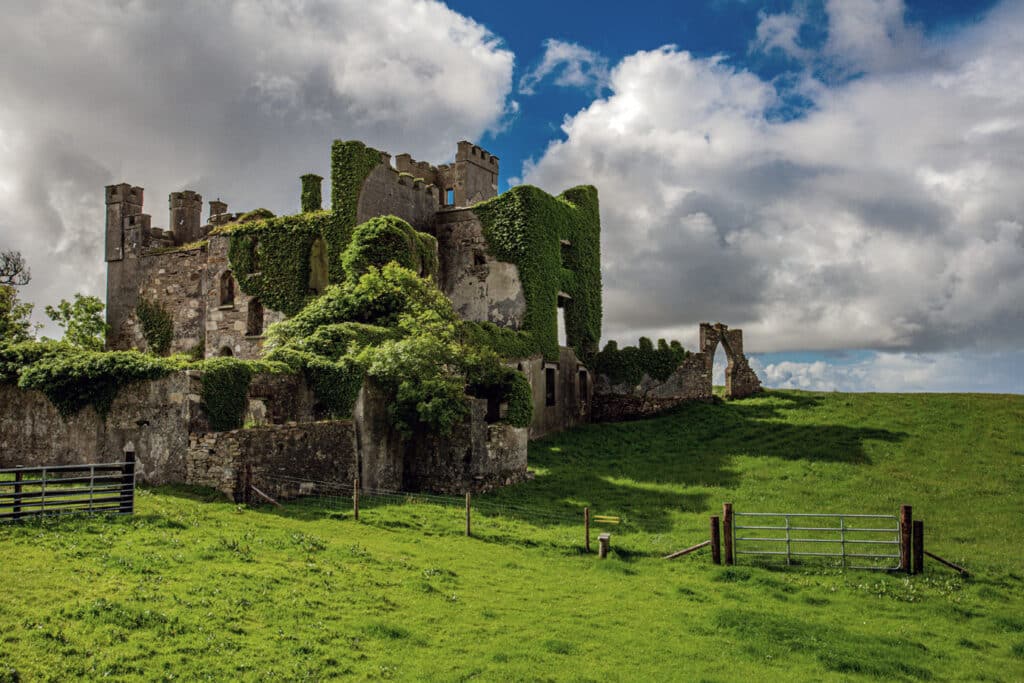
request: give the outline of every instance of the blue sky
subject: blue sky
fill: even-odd
[[[601,3],[567,2],[486,3],[425,0],[264,0],[95,2],[91,0],[40,0],[8,7],[0,33],[0,247],[23,251],[35,275],[22,294],[41,309],[76,292],[104,295],[102,186],[123,181],[144,186],[154,226],[166,225],[166,194],[186,188],[226,200],[234,211],[263,206],[281,214],[298,210],[298,175],[327,172],[330,140],[344,137],[437,163],[450,161],[457,139],[473,139],[502,159],[502,188],[525,181],[555,193],[578,183],[596,184],[601,197],[605,337],[628,345],[640,336],[676,338],[692,349],[700,320],[743,327],[751,362],[769,386],[852,390],[1024,392],[1024,85],[1024,0],[931,3],[912,0],[813,0]]]

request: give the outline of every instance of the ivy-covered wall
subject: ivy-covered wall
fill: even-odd
[[[491,256],[518,265],[527,304],[527,310],[522,333],[507,333],[480,323],[472,334],[491,341],[498,352],[509,357],[519,357],[539,352],[552,361],[558,359],[557,310],[559,291],[571,297],[564,303],[568,344],[584,362],[594,356],[600,338],[602,309],[600,257],[600,222],[597,191],[592,185],[573,188],[555,197],[533,186],[518,186],[495,198],[474,206],[473,210],[480,220]]]
[[[608,342],[594,359],[594,373],[606,376],[612,385],[626,383],[633,385],[639,384],[645,374],[655,380],[664,381],[676,370],[689,354],[678,341],[667,342],[663,339],[659,339],[656,349],[649,338],[643,337],[639,341],[639,345],[620,348],[614,340]]]
[[[323,178],[316,174],[306,174],[301,177],[301,207],[303,214],[322,210],[322,196],[321,191]]]

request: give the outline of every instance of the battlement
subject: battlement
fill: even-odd
[[[141,207],[143,203],[144,188],[133,186],[127,183],[119,183],[121,184],[110,185],[105,187],[106,205],[126,203]]]
[[[495,156],[478,146],[468,141],[463,140],[457,143],[456,162],[464,161],[474,163],[497,173],[499,166],[499,158]]]

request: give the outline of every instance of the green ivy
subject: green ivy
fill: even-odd
[[[147,346],[154,354],[162,356],[167,354],[170,348],[173,337],[173,322],[170,314],[160,304],[150,302],[141,298],[136,308],[136,314],[141,324]]]
[[[320,407],[335,417],[349,417],[365,376],[370,378],[388,391],[390,423],[405,436],[423,428],[444,434],[468,414],[467,395],[494,396],[509,403],[507,422],[526,427],[532,415],[532,398],[525,376],[502,365],[500,357],[487,347],[474,343],[463,331],[449,301],[433,282],[391,260],[381,269],[371,264],[359,279],[331,286],[297,315],[270,327],[267,334],[268,358],[304,372],[309,379]]]
[[[516,344],[505,338],[501,353],[510,347],[520,352],[532,341],[533,349],[552,361],[558,358],[557,319],[558,293],[563,291],[571,297],[565,304],[566,330],[569,344],[584,362],[596,353],[601,331],[600,221],[596,188],[589,186],[575,187],[556,198],[533,186],[518,186],[499,196],[474,206],[473,210],[480,220],[490,253],[496,258],[518,265],[527,307],[522,331],[531,333],[532,339]],[[562,239],[570,244],[563,248]]]
[[[334,140],[331,152],[331,201],[335,219],[328,230],[323,233],[328,246],[328,261],[330,265],[330,281],[338,284],[344,280],[344,273],[342,269],[341,254],[348,245],[352,230],[356,226],[358,202],[363,183],[369,175],[381,162],[381,154],[378,150],[368,147],[361,142]]]
[[[301,310],[309,300],[310,250],[317,237],[323,237],[327,252],[328,278],[331,283],[342,283],[345,278],[341,255],[349,245],[356,221],[358,200],[362,185],[368,175],[381,161],[380,152],[355,141],[335,141],[332,147],[332,211],[319,210],[320,177],[310,174],[302,177],[303,186],[302,203],[304,213],[292,216],[276,217],[266,209],[258,209],[244,214],[238,222],[219,227],[211,233],[230,235],[229,261],[240,288],[246,294],[256,298],[267,308],[293,316]],[[418,245],[419,252],[425,253],[428,244]]]
[[[66,342],[52,340],[42,341],[29,340],[13,344],[0,344],[0,383],[17,384],[21,371],[45,358],[75,353],[81,351]]]
[[[431,235],[417,231],[405,221],[391,215],[371,219],[355,227],[348,246],[342,254],[342,264],[347,280],[356,280],[372,266],[380,268],[392,261],[421,275],[437,277],[438,260],[437,255],[437,240]]]
[[[639,384],[645,374],[654,379],[664,381],[674,372],[688,355],[679,342],[675,341],[668,343],[663,339],[659,339],[656,350],[649,338],[641,337],[638,347],[628,346],[620,349],[615,341],[609,341],[596,356],[594,362],[594,370],[596,374],[605,375],[612,384],[627,383],[633,385]]]
[[[134,382],[161,378],[184,367],[183,359],[175,357],[162,358],[133,351],[118,351],[108,352],[77,350],[77,352],[44,355],[35,362],[21,369],[18,384],[21,388],[38,390],[45,394],[63,416],[73,415],[88,405],[93,405],[99,414],[105,417],[120,388]]]
[[[301,208],[303,213],[317,212],[322,210],[322,203],[321,188],[323,178],[316,174],[306,174],[301,177]]]
[[[208,419],[211,429],[215,431],[224,431],[241,428],[248,405],[248,392],[252,376],[259,373],[279,373],[292,371],[286,364],[244,360],[231,357],[216,357],[191,365],[201,372],[202,397],[201,405]]]

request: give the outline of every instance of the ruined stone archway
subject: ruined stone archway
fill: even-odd
[[[704,355],[707,384],[711,386],[715,353],[720,342],[726,354],[727,362],[725,370],[725,398],[740,398],[749,396],[761,390],[761,383],[755,372],[751,369],[743,351],[743,343],[742,330],[729,330],[727,325],[720,323],[700,323],[700,352]]]

